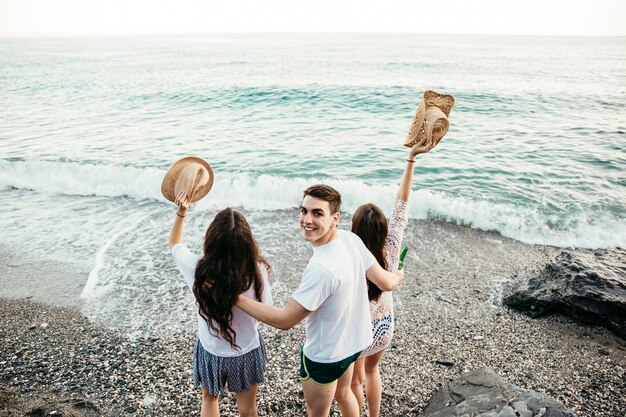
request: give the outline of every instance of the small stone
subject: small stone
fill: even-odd
[[[43,330],[47,329],[48,325],[48,323],[44,322],[40,324],[40,328]]]
[[[610,355],[610,352],[607,350],[603,348],[601,348],[597,351],[603,355],[607,356]]]
[[[158,398],[153,394],[148,394],[143,398],[142,405],[144,407],[148,407],[152,405],[156,402]]]
[[[454,366],[454,362],[452,360],[444,359],[439,359],[434,361],[436,362],[434,363],[448,367],[450,367]]]

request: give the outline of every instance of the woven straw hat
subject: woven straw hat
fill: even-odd
[[[211,190],[214,180],[214,174],[211,165],[203,159],[198,157],[185,157],[175,162],[165,175],[161,187],[161,191],[164,197],[168,200],[174,202],[177,194],[181,191],[185,191],[190,198],[191,203],[195,202],[203,198]]]
[[[448,118],[451,110],[455,103],[453,95],[441,94],[431,90],[424,91],[423,99],[419,106],[407,137],[403,145],[410,148],[425,138],[427,139],[426,144],[432,144],[437,145],[449,129],[449,122]]]

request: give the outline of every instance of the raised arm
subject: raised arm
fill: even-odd
[[[168,245],[170,249],[175,245],[182,242],[182,240],[184,229],[184,218],[187,214],[189,203],[185,192],[183,191],[176,196],[175,202],[178,206],[178,207],[174,221],[170,234],[168,242]]]
[[[414,171],[415,164],[417,155],[430,151],[435,145],[426,145],[426,137],[423,140],[416,144],[409,150],[403,175],[401,179],[398,191],[396,197],[397,200],[408,201],[410,194]]]
[[[391,291],[398,287],[404,279],[404,271],[389,272],[380,266],[378,262],[373,262],[375,263],[366,270],[366,276],[369,280],[375,284],[383,291]]]
[[[256,319],[273,327],[283,330],[288,330],[306,318],[311,313],[291,297],[286,306],[282,308],[276,307],[272,305],[262,303],[240,294],[235,305],[245,312]]]

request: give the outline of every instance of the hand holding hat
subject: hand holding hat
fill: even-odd
[[[455,98],[451,95],[438,93],[432,90],[428,90],[424,92],[422,101],[419,106],[407,137],[403,145],[410,148],[419,143],[432,147],[436,146],[447,132],[449,128],[449,122],[448,118],[451,110],[455,103]]]
[[[164,197],[168,200],[174,202],[178,205],[182,202],[181,197],[186,199],[189,204],[197,201],[205,197],[212,187],[214,180],[214,174],[211,165],[203,159],[198,157],[185,157],[175,162],[165,175],[161,187],[161,191]]]
[[[416,156],[422,154],[427,153],[435,147],[435,143],[429,143],[425,136],[422,140],[413,145],[409,151],[408,156],[408,160],[414,160]]]

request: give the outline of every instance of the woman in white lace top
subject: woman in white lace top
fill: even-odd
[[[398,269],[399,253],[407,221],[406,216],[407,205],[410,193],[416,156],[429,151],[435,145],[426,145],[425,140],[413,146],[409,152],[404,171],[388,223],[382,210],[373,204],[366,204],[359,207],[355,212],[352,219],[352,232],[360,236],[364,243],[382,266],[389,271],[394,271]],[[380,408],[382,388],[379,366],[382,357],[386,349],[390,344],[393,336],[394,325],[393,301],[391,292],[383,292],[374,284],[368,280],[368,294],[370,301],[370,308],[374,342],[364,350],[355,364],[352,382],[352,390],[356,396],[361,410],[364,402],[363,391],[364,382],[370,417],[378,417],[380,413]]]

